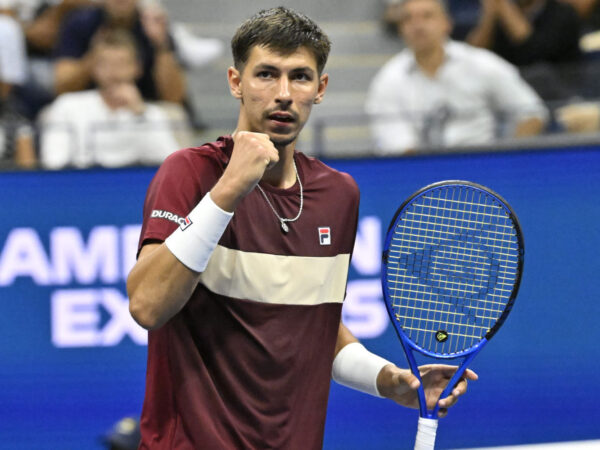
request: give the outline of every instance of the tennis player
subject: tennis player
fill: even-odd
[[[241,101],[236,131],[209,144],[176,152],[163,163],[148,188],[138,260],[127,281],[131,312],[137,323],[150,330],[145,398],[141,420],[142,449],[231,449],[235,448],[318,449],[322,446],[330,379],[373,395],[390,398],[404,406],[417,407],[417,380],[411,373],[367,351],[339,321],[358,218],[359,192],[353,178],[295,150],[296,141],[314,105],[322,101],[329,79],[323,71],[330,48],[329,39],[311,19],[284,7],[259,12],[240,26],[232,40],[234,64],[227,73],[231,94]],[[434,405],[455,367],[434,365],[422,367],[423,382]],[[443,414],[467,390],[464,378],[447,398],[440,400]],[[473,371],[464,377],[475,380]]]

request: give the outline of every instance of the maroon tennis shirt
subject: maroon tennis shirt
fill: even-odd
[[[297,151],[295,161],[303,189],[303,202],[301,216],[289,225],[289,233],[283,233],[276,215],[257,188],[242,200],[201,277],[200,282],[185,307],[161,328],[149,332],[146,392],[141,421],[142,449],[319,449],[322,444],[333,357],[351,252],[354,244],[358,215],[359,193],[353,178]],[[145,203],[140,248],[146,243],[163,241],[178,226],[185,226],[185,217],[218,180],[227,164],[233,148],[231,137],[222,137],[216,142],[176,152],[165,161],[150,184]],[[294,218],[300,210],[300,187],[298,183],[287,190],[261,184],[270,202],[281,217]]]

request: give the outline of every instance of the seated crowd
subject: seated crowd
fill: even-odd
[[[0,18],[0,161],[10,161],[18,166],[51,168],[100,166],[113,167],[134,164],[159,164],[167,154],[189,143],[186,83],[184,67],[171,34],[166,13],[158,3],[129,0],[72,0],[52,1],[3,0]]]
[[[595,58],[600,27],[600,0],[387,0],[384,19],[399,34],[399,52],[382,67],[364,89],[373,147],[380,154],[405,154],[424,149],[491,144],[502,138],[523,137],[553,132],[597,132],[600,128],[600,83],[596,82],[600,59]],[[3,0],[0,4],[0,164],[25,168],[112,167],[136,164],[159,164],[170,152],[192,143],[191,124],[198,124],[190,104],[185,70],[207,59],[198,42],[190,42],[189,34],[171,25],[163,6],[151,0]]]
[[[593,21],[600,8],[596,0],[403,0],[388,0],[383,19],[398,32],[404,43],[404,49],[381,68],[372,81],[367,94],[366,110],[376,151],[381,154],[403,154],[425,148],[468,147],[497,143],[499,138],[532,136],[546,132],[597,132],[600,128],[600,104],[592,100],[600,95],[600,87],[596,75],[600,67],[594,57],[596,53],[582,51],[580,43],[584,34],[600,26]],[[461,22],[455,25],[452,17],[461,17]]]

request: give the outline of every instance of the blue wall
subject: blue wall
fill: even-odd
[[[124,279],[132,260],[143,200],[153,169],[0,173],[0,448],[100,448],[98,437],[122,416],[139,413],[143,396],[146,349],[143,336],[127,316]],[[367,261],[374,254],[397,207],[406,197],[424,185],[444,179],[467,179],[495,189],[512,205],[520,219],[525,239],[525,270],[516,306],[504,326],[472,364],[480,378],[440,424],[438,439],[439,448],[600,438],[599,350],[598,251],[600,247],[600,149],[570,148],[551,150],[330,162],[334,167],[353,174],[361,189],[361,250],[354,255]],[[410,448],[414,439],[417,413],[333,384],[326,427],[325,449]],[[381,298],[374,288],[379,278],[372,264],[353,263],[345,318],[369,348],[404,366],[404,354],[390,324],[381,321]]]

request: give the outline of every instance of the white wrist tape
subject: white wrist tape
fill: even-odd
[[[199,272],[204,271],[211,256],[233,215],[234,214],[223,210],[214,203],[208,193],[189,214],[185,224],[176,229],[165,241],[166,246],[180,262],[192,270]]]
[[[375,396],[382,397],[377,388],[377,377],[382,368],[387,365],[392,363],[370,352],[361,344],[357,342],[353,342],[343,347],[336,356],[333,363],[332,374],[333,380],[340,384]]]

